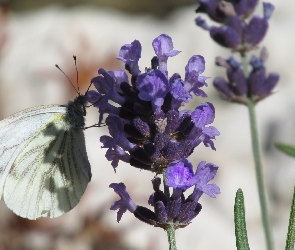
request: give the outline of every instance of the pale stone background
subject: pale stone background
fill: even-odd
[[[264,237],[261,226],[260,214],[252,156],[251,152],[247,109],[242,106],[229,104],[220,100],[212,86],[212,78],[225,74],[214,66],[214,59],[217,55],[228,57],[228,51],[213,43],[207,33],[194,25],[194,5],[176,10],[165,19],[161,21],[149,15],[130,16],[111,9],[87,7],[78,7],[67,9],[54,5],[33,11],[20,13],[11,13],[7,16],[2,15],[0,41],[2,45],[0,57],[0,117],[4,118],[15,112],[33,106],[45,104],[63,104],[76,96],[66,78],[53,66],[57,64],[75,81],[75,70],[72,55],[77,55],[80,82],[85,90],[98,68],[117,69],[124,66],[114,60],[121,46],[138,38],[143,48],[140,64],[142,70],[149,65],[153,55],[152,40],[164,32],[172,37],[175,49],[183,52],[168,61],[170,73],[178,72],[183,75],[185,66],[189,58],[195,54],[202,54],[206,60],[206,70],[204,75],[212,77],[206,90],[210,98],[205,99],[196,98],[192,106],[204,101],[212,101],[216,107],[216,118],[214,124],[222,134],[215,141],[216,152],[202,146],[196,148],[191,160],[196,168],[199,161],[204,160],[217,164],[220,168],[214,181],[221,189],[221,193],[216,200],[203,196],[200,201],[204,208],[191,225],[176,232],[178,249],[235,249],[233,217],[233,208],[235,193],[239,187],[244,191],[249,242],[252,250],[264,249]],[[30,224],[32,228],[22,235],[22,239],[28,249],[96,249],[90,247],[87,233],[83,234],[81,230],[85,218],[93,218],[100,214],[101,226],[118,233],[127,249],[149,250],[168,249],[165,231],[140,222],[129,213],[125,214],[118,225],[116,221],[116,213],[107,209],[118,196],[107,186],[113,182],[124,182],[135,203],[147,206],[147,200],[152,191],[151,182],[153,174],[132,168],[125,164],[120,164],[115,175],[110,164],[104,157],[105,150],[100,148],[99,137],[107,132],[106,128],[86,130],[86,142],[93,173],[93,179],[79,205],[69,213],[55,220],[37,220],[38,224]],[[270,57],[267,63],[268,71],[280,72],[281,78],[275,94],[257,106],[259,129],[262,145],[265,179],[269,193],[269,205],[273,223],[276,249],[284,249],[291,200],[295,179],[295,161],[280,153],[271,145],[275,141],[283,141],[295,144],[294,81],[294,46],[295,42],[293,9],[295,3],[275,0],[276,9],[270,21],[270,28],[263,44],[269,49]],[[4,230],[12,215],[1,201],[0,206],[0,231]],[[90,125],[96,122],[98,115],[96,110],[90,108],[86,123]],[[94,229],[93,234],[99,236],[101,231]],[[76,234],[76,238],[63,237]]]

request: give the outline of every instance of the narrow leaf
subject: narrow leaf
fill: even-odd
[[[279,142],[274,144],[276,145],[275,146],[281,151],[290,156],[295,157],[295,146]]]
[[[249,247],[247,234],[245,216],[244,200],[243,193],[241,189],[238,189],[236,193],[234,209],[234,216],[235,228],[236,244],[237,250],[247,250],[251,249]]]
[[[295,234],[295,186],[294,189],[293,197],[291,207],[289,222],[287,237],[286,244],[286,250],[294,250]]]

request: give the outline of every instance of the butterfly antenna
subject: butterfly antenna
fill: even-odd
[[[56,64],[55,63],[55,67],[58,68],[69,81],[72,86],[78,94],[79,96],[79,92],[75,87],[70,79],[60,67]],[[78,75],[77,76],[78,78]]]
[[[99,102],[101,101],[99,100],[101,100],[103,96],[99,97],[101,98],[97,98],[99,99],[93,103],[90,103],[92,104],[87,106],[87,107],[91,107],[95,105]],[[87,91],[88,91],[88,90],[87,89]],[[86,93],[87,93],[87,92],[86,91]],[[85,95],[86,95],[86,94],[85,93]]]
[[[78,76],[77,63],[76,57],[74,54],[73,57],[75,64],[76,72],[77,78],[76,76],[77,80],[76,78],[77,83],[78,93],[79,95],[80,93],[78,81]]]
[[[86,94],[88,92],[90,88],[93,83],[94,82],[91,82],[87,89]]]

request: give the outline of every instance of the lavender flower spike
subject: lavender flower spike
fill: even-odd
[[[171,37],[165,34],[163,34],[154,39],[154,40],[152,43],[152,45],[157,56],[159,60],[159,70],[161,70],[164,74],[168,75],[167,68],[167,63],[168,57],[172,57],[175,56],[181,52],[182,51],[174,50],[173,49],[173,43]]]

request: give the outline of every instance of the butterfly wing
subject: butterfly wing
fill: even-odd
[[[17,156],[27,141],[45,122],[53,117],[59,113],[66,113],[66,108],[62,106],[56,105],[48,105],[46,106],[41,106],[28,109],[24,110],[13,115],[1,121],[0,122],[0,197],[1,199],[5,180],[9,172],[11,167]]]
[[[84,192],[91,177],[91,171],[86,151],[84,135],[82,129],[74,129],[71,125],[66,113],[66,107],[60,106],[60,112],[52,117],[29,138],[18,152],[16,159],[15,159],[5,180],[3,198],[7,206],[15,213],[22,217],[33,219],[46,216],[57,217],[72,209],[79,201]]]

